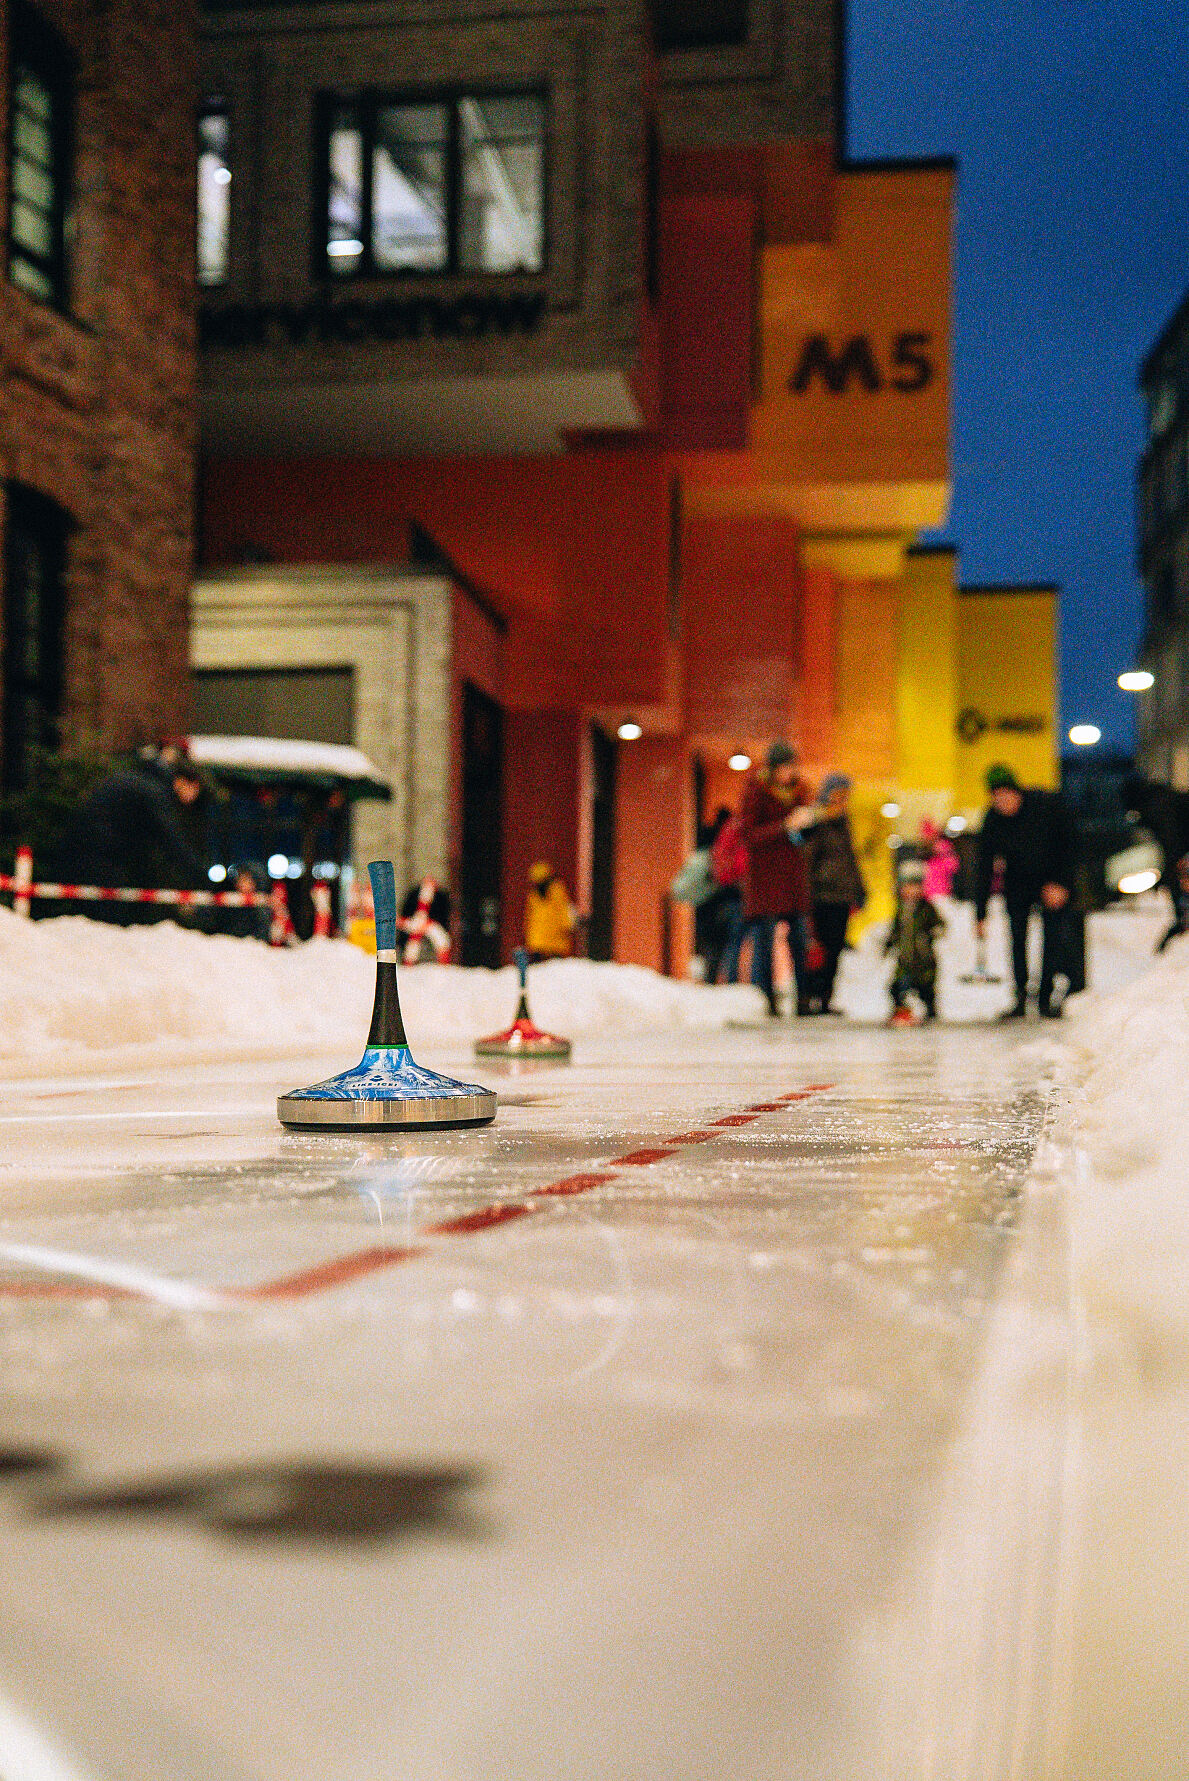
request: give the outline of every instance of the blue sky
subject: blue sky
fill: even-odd
[[[1141,626],[1141,592],[1134,566],[1134,474],[1143,439],[1143,413],[1135,382],[1138,363],[1189,285],[1189,7],[1172,0],[849,0],[848,151],[853,158],[955,154],[960,162],[957,204],[954,369],[954,500],[948,537],[960,547],[965,582],[1048,580],[1062,585],[1062,711],[1064,727],[1081,719],[1100,724],[1105,746],[1133,746],[1133,699],[1115,689],[1115,676],[1130,664]]]

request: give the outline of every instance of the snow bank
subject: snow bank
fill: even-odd
[[[314,1050],[355,1052],[367,1030],[375,967],[367,956],[343,941],[314,941],[300,948],[276,951],[250,941],[204,936],[169,923],[124,929],[74,916],[29,923],[0,908],[0,1067],[12,1070],[57,1066],[83,1069],[108,1057],[166,1050],[178,1060]],[[640,967],[568,959],[532,968],[532,1009],[540,1025],[572,1037],[641,1028],[711,1028],[761,1015],[760,994],[746,986],[713,988],[668,979]],[[514,972],[421,966],[402,973],[402,998],[412,1042],[464,1044],[509,1024],[516,1002]],[[970,906],[950,904],[941,949],[940,1010],[950,1020],[990,1018],[1009,1002],[1006,922],[992,915],[987,958],[1001,984],[963,985],[959,978],[974,967],[975,949]],[[1128,980],[1148,964],[1154,939],[1167,921],[1162,906],[1138,917],[1130,910],[1106,913],[1092,921],[1092,971],[1108,986]],[[887,1017],[890,962],[883,956],[881,926],[843,957],[837,1001],[852,1018],[878,1021]]]
[[[1072,1001],[1064,1034],[1081,1055],[1080,1087],[1075,1097],[1076,1140],[1089,1162],[1075,1196],[1076,1235],[1086,1287],[1099,1312],[1112,1305],[1135,1337],[1141,1326],[1174,1325],[1189,1349],[1189,939],[1175,940],[1143,978],[1111,993],[1092,991]]]
[[[73,916],[31,923],[0,909],[0,1068],[35,1068],[50,1063],[73,1069],[149,1046],[179,1059],[311,1050],[359,1051],[368,1026],[375,978],[374,961],[346,942],[317,940],[296,949],[274,950],[251,941],[197,934],[169,923],[124,929]],[[712,988],[672,981],[639,967],[567,959],[532,969],[532,1011],[540,1024],[573,1036],[633,1027],[714,1027],[759,1013],[759,993],[746,987]],[[402,1000],[412,1043],[466,1042],[509,1025],[516,1003],[515,973],[421,965],[402,974]]]

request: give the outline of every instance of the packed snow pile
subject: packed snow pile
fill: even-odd
[[[1111,993],[1091,992],[1074,1000],[1064,1034],[1081,1052],[1081,1084],[1075,1099],[1076,1140],[1091,1164],[1075,1193],[1074,1216],[1079,1256],[1095,1321],[1118,1325],[1128,1340],[1167,1324],[1189,1349],[1189,938],[1176,939],[1141,980]]]
[[[271,949],[254,941],[201,935],[169,923],[124,929],[74,916],[30,923],[0,908],[0,1065],[9,1069],[54,1064],[81,1069],[105,1055],[153,1047],[178,1059],[318,1049],[359,1052],[369,1023],[375,979],[374,960],[345,941],[317,940],[293,949]],[[530,975],[533,1012],[540,1025],[574,1036],[629,1028],[710,1027],[757,1016],[763,1004],[751,987],[711,988],[673,981],[640,967],[568,959],[534,968]],[[411,1043],[467,1042],[510,1025],[517,999],[515,973],[423,965],[401,973],[401,993]]]

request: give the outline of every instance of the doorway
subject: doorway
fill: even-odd
[[[499,968],[501,897],[504,747],[502,710],[497,702],[470,682],[463,683],[462,853],[458,891],[460,955],[462,965]]]
[[[590,732],[592,771],[592,805],[591,904],[587,954],[594,960],[608,961],[612,958],[614,912],[614,854],[617,744],[600,726],[592,723]]]

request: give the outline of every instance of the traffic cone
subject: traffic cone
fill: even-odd
[[[475,1042],[475,1054],[480,1057],[528,1058],[570,1060],[572,1047],[569,1040],[543,1031],[536,1026],[530,1015],[527,999],[527,977],[528,953],[521,947],[514,953],[514,961],[519,975],[520,995],[513,1023],[507,1030]]]
[[[376,922],[377,970],[373,1016],[362,1061],[355,1067],[325,1081],[277,1098],[278,1120],[288,1128],[326,1131],[386,1127],[403,1130],[485,1125],[494,1118],[498,1099],[492,1091],[427,1070],[414,1062],[409,1049],[400,1008],[397,978],[397,931],[395,873],[389,860],[369,863]]]

